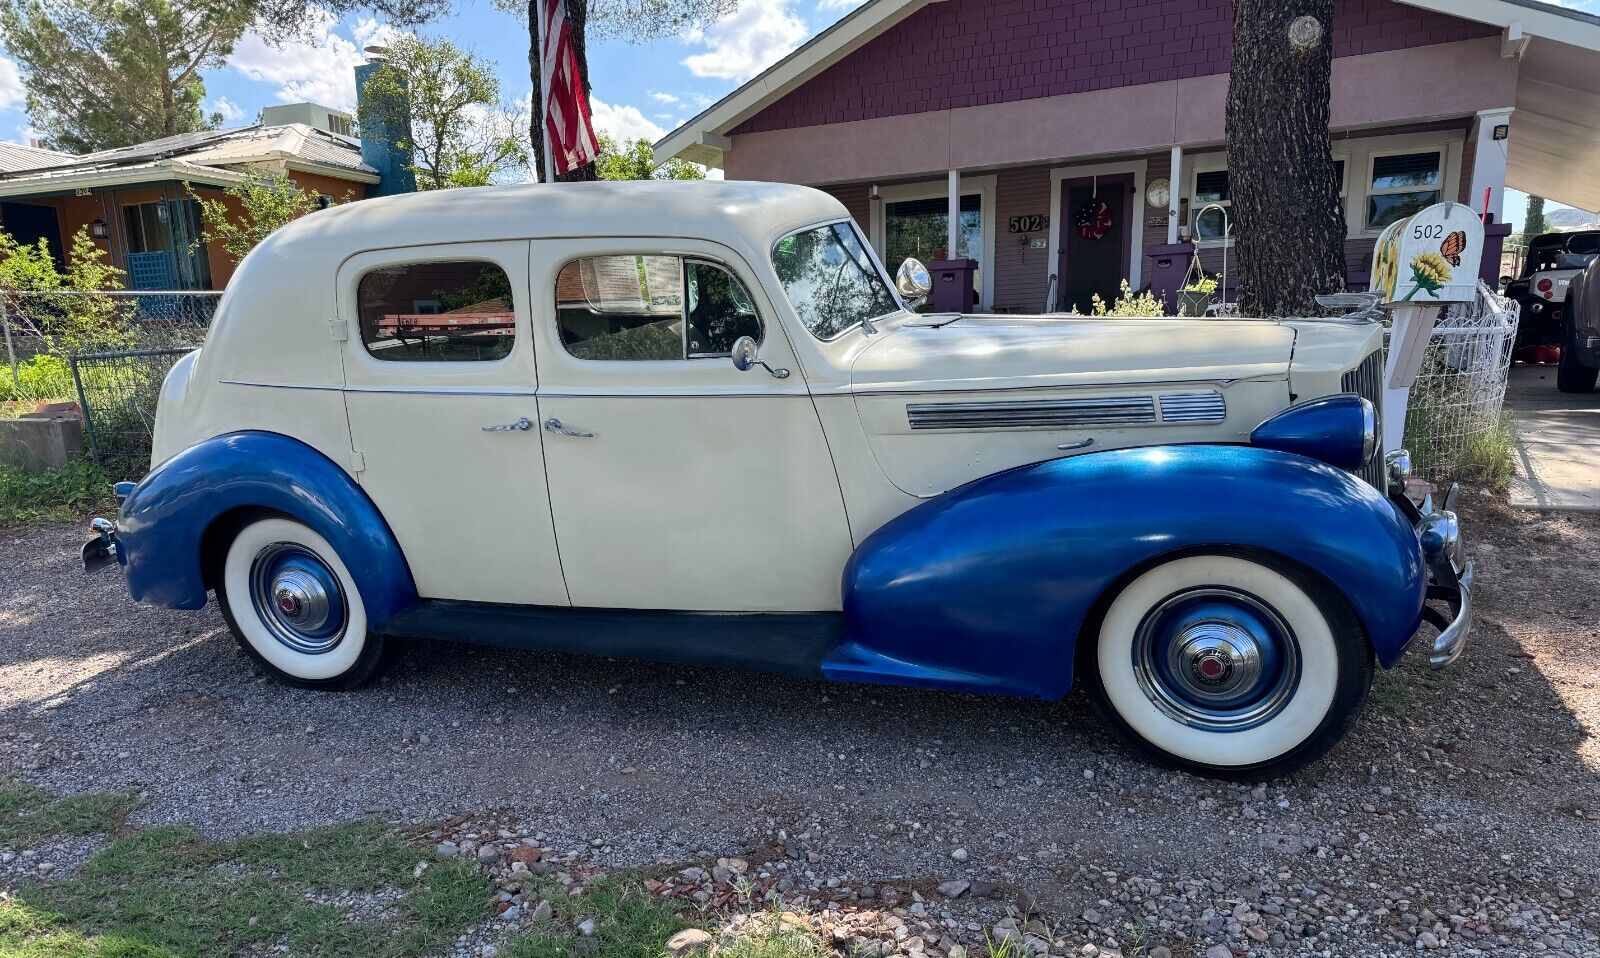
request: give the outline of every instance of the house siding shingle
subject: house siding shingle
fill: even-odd
[[[1228,72],[1231,66],[1232,4],[1225,0],[948,0],[926,6],[737,127],[734,135],[958,108],[1177,80]],[[1384,0],[1337,0],[1332,36],[1334,56],[1343,57],[1494,36],[1493,27]]]

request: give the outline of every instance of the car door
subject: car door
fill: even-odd
[[[646,240],[535,241],[532,245],[536,337],[547,470],[561,560],[574,606],[710,611],[838,611],[841,573],[852,547],[842,497],[821,425],[785,333],[751,271],[727,250],[707,242]],[[727,355],[734,340],[746,334],[759,341],[759,358],[786,377],[756,365],[741,373]]]
[[[427,598],[546,605],[567,605],[547,495],[536,396],[537,377],[527,292],[527,241],[428,246],[366,252],[350,259],[339,270],[340,324],[345,341],[345,400],[353,444],[362,466],[357,478],[390,525],[405,554],[420,594]]]

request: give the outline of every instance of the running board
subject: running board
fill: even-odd
[[[424,600],[383,622],[374,630],[390,636],[622,658],[769,673],[802,678],[822,678],[821,663],[837,643],[842,632],[843,614],[834,612],[804,613],[722,613],[532,606],[438,600]]]

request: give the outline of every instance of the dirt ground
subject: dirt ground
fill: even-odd
[[[925,888],[953,878],[995,887],[994,898],[944,905],[945,924],[981,941],[1021,893],[1048,927],[1051,954],[1148,954],[1157,940],[1177,955],[1600,954],[1600,515],[1537,515],[1470,494],[1463,510],[1469,553],[1478,561],[1478,619],[1470,648],[1449,672],[1429,673],[1422,647],[1378,681],[1362,721],[1329,757],[1292,778],[1256,786],[1219,783],[1150,767],[1113,740],[1080,697],[1047,703],[816,682],[454,645],[415,645],[384,681],[354,694],[287,690],[258,674],[225,631],[215,607],[189,614],[133,605],[115,572],[86,578],[77,566],[78,526],[0,533],[0,773],[64,794],[120,789],[144,796],[138,823],[189,823],[215,836],[295,829],[377,814],[402,822],[479,821],[605,865],[711,862],[720,855],[783,861],[791,882],[855,899],[887,884]],[[0,887],[50,868],[68,872],[93,843],[77,840],[0,863]]]

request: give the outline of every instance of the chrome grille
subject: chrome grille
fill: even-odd
[[[1380,447],[1383,428],[1382,379],[1383,371],[1383,351],[1379,349],[1371,353],[1356,366],[1345,373],[1341,381],[1341,391],[1359,395],[1372,403],[1376,414],[1376,425],[1380,448],[1371,461],[1355,473],[1381,491],[1385,488],[1384,450]]]
[[[1004,402],[913,404],[906,406],[911,429],[1070,427],[1086,425],[1123,425],[1156,423],[1155,400],[1150,396]]]
[[[1218,392],[1167,393],[1159,397],[1162,423],[1198,423],[1223,421],[1226,417],[1226,405],[1223,396]]]

